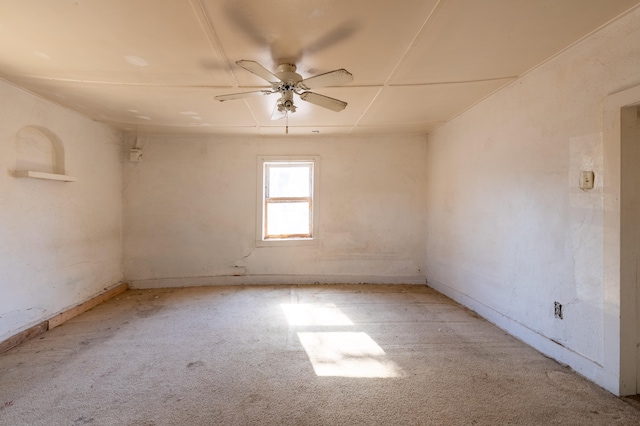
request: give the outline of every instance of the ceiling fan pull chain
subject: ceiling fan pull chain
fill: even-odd
[[[285,134],[288,134],[288,111],[286,111],[285,114],[286,125],[286,129]]]

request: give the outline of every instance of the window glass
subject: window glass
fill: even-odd
[[[299,165],[283,165],[271,164],[267,166],[268,174],[268,197],[309,197],[311,189],[311,168],[309,164]]]
[[[267,220],[267,235],[271,235],[282,236],[291,235],[310,236],[311,229],[310,216],[310,202],[279,202],[277,203],[267,203],[267,210],[266,214]]]

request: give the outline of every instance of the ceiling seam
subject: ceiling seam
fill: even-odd
[[[243,100],[245,104],[249,111],[249,112],[253,119],[256,127],[260,130],[261,126],[250,105],[249,104],[247,99],[246,98]]]
[[[355,128],[359,126],[360,122],[362,119],[367,113],[373,104],[379,96],[384,88],[385,87],[381,86],[373,97],[371,101],[364,109],[360,116],[355,122],[353,127]]]
[[[114,121],[107,118],[100,120],[92,118],[90,119],[94,121],[115,126],[117,125],[138,126],[148,126],[152,125],[156,127],[169,127],[173,128],[196,129],[202,129],[203,131],[206,129],[233,128],[237,129],[252,128],[257,128],[253,125],[239,125],[217,124],[202,125],[200,124],[196,125],[182,124],[169,124],[165,123],[159,124],[153,123],[149,121],[140,121],[136,122],[128,121]]]
[[[97,80],[76,79],[70,78],[49,77],[43,76],[21,74],[0,74],[0,77],[10,81],[12,78],[23,79],[27,79],[47,81],[66,83],[91,84],[95,85],[116,86],[149,87],[156,88],[201,89],[228,89],[228,86],[196,85],[170,85],[159,83],[127,82],[101,81]]]
[[[422,35],[430,21],[432,16],[440,9],[445,0],[438,0],[437,2],[428,15],[420,28],[412,40],[408,45],[399,60],[391,71],[383,84],[367,106],[365,108],[360,116],[354,124],[353,129],[360,125],[360,122],[366,115],[381,93],[384,87],[386,87],[393,76],[396,72],[399,66],[403,63],[409,52],[416,43],[417,39]]]
[[[121,86],[146,87],[155,87],[185,89],[228,89],[228,86],[208,85],[170,85],[159,83],[133,82],[123,82],[80,79],[41,76],[37,75],[19,74],[12,74],[2,73],[0,77],[9,80],[12,78],[18,78],[49,81],[68,83]],[[474,80],[445,81],[441,82],[388,84],[387,87],[414,87],[438,85],[458,84],[484,82],[497,81],[507,79],[515,79],[521,77],[517,75]],[[354,88],[373,88],[380,89],[386,86],[372,84],[368,85],[333,86],[328,86],[325,88],[336,88],[348,90]],[[265,86],[242,86],[238,85],[237,89],[263,89]]]
[[[226,70],[232,77],[235,87],[239,87],[238,81],[232,69],[227,55],[221,45],[211,22],[205,10],[201,0],[190,0],[190,4],[195,12],[214,51],[218,48],[220,53],[223,57],[223,60],[226,66]],[[260,128],[260,124],[247,101],[245,99],[245,103],[255,123],[256,127]],[[197,3],[198,7],[194,4]]]
[[[401,64],[403,64],[407,56],[413,47],[417,44],[417,40],[422,36],[428,26],[431,22],[431,18],[442,8],[446,0],[438,0],[436,4],[431,11],[420,28],[416,35],[406,48],[401,57],[397,62],[395,66],[385,81],[383,86],[387,86]]]
[[[193,11],[194,11],[211,47],[213,52],[219,60],[225,64],[225,68],[226,74],[231,76],[231,79],[237,88],[238,84],[238,81],[230,66],[228,58],[222,47],[211,22],[205,10],[201,0],[190,0],[190,4]],[[219,57],[221,54],[222,58]]]
[[[388,123],[378,124],[367,124],[361,125],[362,128],[366,128],[368,127],[372,128],[379,127],[392,127],[410,125],[436,124],[443,123],[446,121],[442,120],[436,120],[434,121],[411,121],[403,122],[395,124]],[[333,126],[336,127],[338,126]]]
[[[450,81],[446,82],[417,83],[409,83],[393,84],[389,84],[388,87],[412,87],[435,86],[443,85],[464,84],[468,84],[488,82],[498,81],[510,79],[515,79],[519,76],[507,76],[505,77],[500,77],[483,79],[471,80]]]

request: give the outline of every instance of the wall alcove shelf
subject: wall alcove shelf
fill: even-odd
[[[23,170],[19,170],[14,173],[14,177],[23,177],[40,179],[53,180],[68,182],[72,182],[76,181],[76,178],[69,176],[61,174],[48,173],[35,171]]]
[[[16,133],[16,142],[17,156],[16,167],[14,173],[14,177],[21,177],[59,181],[68,182],[76,181],[76,179],[65,174],[65,151],[63,143],[57,135],[49,129],[41,126],[25,126]]]

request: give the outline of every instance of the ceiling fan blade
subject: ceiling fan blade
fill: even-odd
[[[268,70],[258,63],[254,61],[248,60],[240,60],[235,63],[248,71],[262,78],[270,83],[276,83],[281,80]]]
[[[321,74],[305,79],[299,83],[300,87],[305,90],[330,86],[343,85],[353,81],[353,75],[343,68],[336,70]]]
[[[304,54],[314,54],[326,49],[343,41],[351,37],[361,27],[361,23],[353,19],[351,19],[342,23],[317,39],[305,45],[304,50]]]
[[[342,110],[347,106],[346,102],[319,94],[311,92],[304,92],[299,95],[301,99],[319,106],[338,112]]]
[[[214,99],[222,102],[224,101],[237,99],[244,98],[261,95],[267,95],[275,92],[267,90],[261,90],[259,91],[255,91],[238,93],[223,95],[219,95],[214,97]]]

